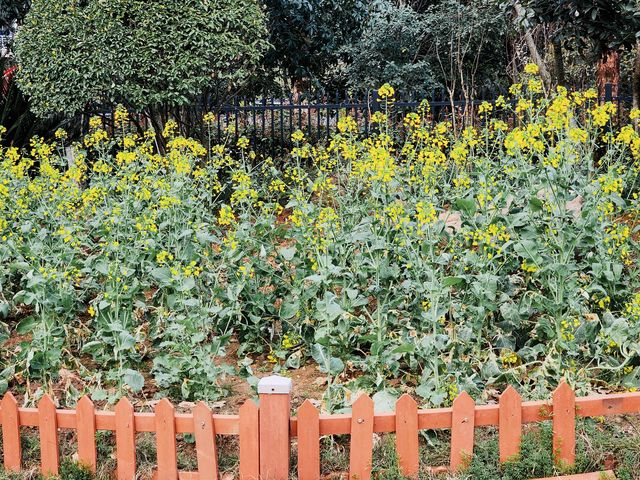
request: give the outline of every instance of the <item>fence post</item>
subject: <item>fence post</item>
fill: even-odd
[[[604,92],[605,96],[604,101],[607,102],[611,102],[613,99],[613,85],[610,83],[606,83],[605,86]]]
[[[278,376],[270,376],[260,380],[258,386],[259,400],[260,452],[260,480],[287,480],[289,476],[290,452],[290,401],[292,386],[291,379]]]

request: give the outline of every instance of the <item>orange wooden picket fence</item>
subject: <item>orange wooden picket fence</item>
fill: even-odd
[[[164,398],[157,404],[153,413],[137,413],[128,399],[122,398],[112,411],[98,411],[88,397],[82,397],[75,410],[57,409],[49,396],[43,397],[36,408],[21,408],[12,393],[7,393],[0,403],[4,467],[9,471],[19,471],[22,466],[20,427],[37,427],[39,432],[42,474],[55,476],[60,468],[59,431],[63,429],[76,430],[79,461],[95,470],[97,463],[96,431],[115,431],[117,470],[117,480],[132,480],[136,478],[136,433],[155,432],[157,445],[157,470],[155,476],[158,480],[213,480],[219,478],[216,435],[239,435],[240,480],[284,480],[288,479],[291,443],[297,441],[299,480],[318,480],[320,476],[320,437],[325,435],[350,434],[350,479],[367,480],[371,478],[373,433],[395,433],[398,459],[402,474],[416,478],[420,465],[418,431],[428,429],[451,429],[450,461],[448,466],[433,467],[435,471],[448,470],[455,472],[463,469],[473,454],[475,428],[489,426],[498,426],[500,460],[505,461],[519,455],[523,424],[548,420],[553,422],[553,448],[556,464],[570,467],[575,461],[575,418],[640,413],[640,392],[582,397],[576,398],[572,389],[565,383],[560,384],[548,401],[523,402],[515,389],[508,387],[495,405],[477,405],[465,391],[456,398],[451,408],[419,409],[414,399],[404,394],[397,402],[395,412],[374,413],[374,402],[366,394],[356,398],[350,414],[324,415],[308,400],[297,410],[297,417],[290,417],[291,381],[277,376],[261,380],[259,406],[250,399],[240,409],[238,415],[217,415],[204,403],[197,404],[191,413],[176,413],[172,404]],[[176,434],[194,434],[198,472],[178,472]]]

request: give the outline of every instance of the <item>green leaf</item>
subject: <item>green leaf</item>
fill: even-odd
[[[143,376],[137,371],[130,369],[124,371],[123,379],[124,383],[130,387],[132,391],[137,392],[141,391],[145,384],[145,380]]]
[[[467,280],[463,277],[445,277],[442,282],[444,286],[453,286],[461,284],[465,282]]]
[[[465,199],[461,198],[457,198],[454,203],[456,209],[460,210],[466,213],[467,215],[472,216],[476,213],[476,201],[472,198],[467,198]]]
[[[543,201],[538,198],[534,196],[531,196],[529,200],[529,208],[530,208],[532,212],[538,212],[542,211],[544,205]]]
[[[165,267],[158,267],[153,269],[150,273],[153,278],[157,280],[160,284],[165,285],[171,282],[172,276],[169,268]]]
[[[413,344],[409,343],[405,343],[405,344],[399,346],[395,348],[395,349],[391,352],[395,354],[408,353],[412,353],[415,351],[415,347]]]
[[[294,245],[293,247],[285,247],[278,249],[279,254],[287,261],[291,261],[294,257],[296,253],[296,249]]]
[[[312,345],[311,352],[312,358],[315,360],[319,367],[320,371],[335,376],[339,375],[344,369],[344,364],[341,359],[335,357],[331,357],[327,351],[327,348],[317,342]]]
[[[280,315],[281,319],[286,320],[293,318],[300,310],[300,304],[298,298],[286,300],[282,303],[280,310]]]
[[[373,395],[372,399],[374,403],[374,408],[375,412],[391,412],[395,410],[395,405],[398,397],[387,390],[383,390],[378,392]]]
[[[20,321],[16,328],[16,332],[21,335],[24,335],[32,332],[34,328],[37,323],[37,318],[34,316],[30,316]]]

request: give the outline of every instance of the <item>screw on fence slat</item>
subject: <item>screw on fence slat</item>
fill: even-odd
[[[174,480],[178,477],[177,458],[176,429],[175,424],[175,411],[174,407],[168,399],[164,398],[154,408],[155,418],[156,442],[157,450],[158,480]]]
[[[499,453],[501,462],[512,460],[519,455],[520,450],[522,423],[522,401],[520,396],[514,388],[510,386],[500,395],[499,406]]]
[[[117,465],[117,476],[118,480],[130,480],[136,477],[136,454],[135,431],[135,422],[133,406],[127,398],[123,398],[116,404],[115,411],[116,453]]]
[[[239,408],[239,449],[240,461],[239,472],[240,480],[257,480],[260,475],[260,452],[259,448],[260,444],[259,431],[259,410],[257,405],[252,400],[248,400]]]
[[[18,405],[14,396],[10,392],[5,394],[4,398],[2,399],[1,406],[2,434],[3,444],[4,464],[5,470],[12,471],[19,471],[21,467],[21,451],[20,426]]]
[[[352,407],[351,429],[350,460],[349,478],[356,478],[359,480],[369,480],[371,477],[372,464],[373,440],[374,403],[370,397],[366,395],[361,395],[354,403]]]
[[[260,400],[260,413],[259,417],[260,431],[260,472],[261,480],[287,480],[289,476],[290,450],[290,401],[292,385],[291,379],[278,376],[270,376],[261,379],[258,385],[258,392]]]
[[[214,424],[211,409],[203,402],[199,402],[196,406],[193,413],[194,431],[194,435],[196,443],[196,448],[199,478],[209,480],[217,480],[219,476],[217,449]]]
[[[575,394],[568,384],[563,381],[556,389],[553,394],[552,404],[553,408],[553,451],[556,464],[561,467],[570,467],[574,465],[575,461],[575,446],[576,442],[575,433],[575,417],[576,413],[575,402]]]
[[[57,475],[59,467],[59,456],[58,433],[56,414],[56,408],[52,399],[46,394],[38,403],[39,428],[41,455],[41,471],[44,476]]]
[[[297,418],[298,458],[298,480],[318,480],[320,476],[320,445],[319,422],[319,413],[315,406],[307,399],[298,410]]]
[[[88,396],[83,396],[79,401],[76,408],[78,446],[78,454],[80,462],[91,469],[95,473],[97,465],[96,432],[95,408],[93,403]]]
[[[416,478],[419,470],[419,442],[418,415],[417,404],[412,397],[404,393],[396,403],[396,449],[401,472],[405,477]]]
[[[452,472],[457,472],[467,467],[473,453],[474,443],[475,413],[475,404],[473,400],[467,392],[463,392],[453,401],[452,416],[450,464]]]

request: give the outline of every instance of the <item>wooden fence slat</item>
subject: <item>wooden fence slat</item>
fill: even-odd
[[[289,434],[291,413],[290,398],[290,392],[291,380],[280,377],[265,377],[258,383],[259,403],[259,421],[260,479],[265,480],[287,480],[289,476],[291,443]],[[275,389],[281,386],[286,388],[282,391]],[[275,385],[283,382],[284,385]]]
[[[203,480],[217,480],[219,476],[217,449],[214,424],[211,409],[203,402],[199,402],[196,406],[193,412],[194,418],[194,434],[196,442],[196,448],[199,478]]]
[[[500,461],[504,462],[515,459],[520,453],[521,438],[522,430],[522,399],[516,390],[511,385],[500,395],[499,406],[499,451]]]
[[[298,410],[297,418],[298,424],[298,480],[319,480],[320,474],[320,445],[319,422],[319,413],[317,409],[309,400],[306,400]]]
[[[396,404],[396,448],[401,472],[404,476],[413,478],[417,477],[419,470],[419,441],[418,418],[418,411],[417,404],[413,398],[406,393],[400,397]]]
[[[3,440],[3,446],[4,464],[5,470],[12,471],[19,471],[21,467],[21,451],[20,426],[18,404],[14,396],[10,393],[6,393],[1,403],[2,436]]]
[[[177,456],[176,431],[175,424],[175,409],[169,400],[164,397],[154,408],[156,428],[156,436],[158,475],[158,480],[174,480],[178,477]]]
[[[576,443],[575,432],[575,417],[576,413],[575,400],[575,394],[568,384],[563,381],[556,389],[553,394],[552,406],[553,408],[553,452],[556,465],[563,467],[569,467],[574,465],[575,461],[575,447]]]
[[[136,473],[136,438],[133,406],[127,398],[123,398],[116,404],[115,411],[116,453],[117,463],[117,480],[131,480],[135,479]]]
[[[453,401],[451,439],[450,467],[453,472],[457,472],[467,467],[470,459],[473,453],[474,444],[475,412],[475,404],[473,400],[467,392],[463,392]]]
[[[373,447],[373,432],[374,404],[371,398],[367,395],[360,395],[353,404],[352,409],[350,456],[350,463],[349,478],[356,478],[359,480],[369,480],[371,476]]]
[[[239,470],[240,480],[258,480],[260,474],[259,470],[260,466],[259,437],[259,412],[258,407],[252,400],[248,400],[239,408],[239,436],[240,466]]]
[[[38,402],[39,428],[41,455],[41,471],[44,476],[58,475],[59,465],[59,455],[58,432],[56,413],[56,408],[52,399],[47,394]]]
[[[83,464],[91,469],[95,473],[97,466],[96,429],[95,411],[94,404],[88,396],[83,396],[79,401],[77,405],[77,423],[78,453],[79,461]]]

